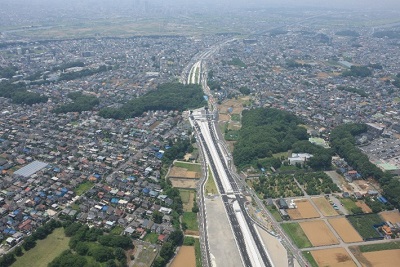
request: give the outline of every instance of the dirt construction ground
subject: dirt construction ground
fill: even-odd
[[[195,252],[194,246],[182,246],[179,250],[178,254],[177,255],[170,266],[173,267],[196,267]]]
[[[311,221],[303,222],[299,223],[301,227],[307,236],[308,240],[309,239],[313,246],[322,246],[326,245],[339,244],[338,240],[336,238],[332,232],[330,230],[324,221],[318,220],[314,220],[316,221]]]
[[[187,169],[179,167],[173,166],[175,167],[172,167],[169,173],[169,177],[179,177],[191,179],[199,179],[201,174],[193,171],[188,171]]]
[[[336,211],[325,197],[319,197],[317,198],[312,198],[312,200],[324,216],[334,216],[339,214]]]
[[[400,212],[397,210],[393,210],[395,211],[385,211],[380,213],[380,216],[385,220],[383,221],[388,221],[394,224],[395,223],[400,223]]]
[[[304,199],[305,200],[299,200],[295,201],[295,203],[297,207],[296,209],[288,209],[286,210],[290,217],[290,218],[294,220],[301,219],[318,218],[319,214],[312,205],[309,201]]]
[[[395,267],[400,265],[400,249],[396,249],[398,250],[388,250],[371,252],[363,253],[363,256],[367,259],[370,264],[366,264],[363,266],[380,267]]]
[[[335,218],[333,219],[329,219],[328,221],[329,223],[339,235],[344,242],[348,243],[355,242],[359,242],[363,241],[363,239],[349,222],[346,218]]]
[[[357,266],[351,258],[344,248],[335,248],[331,249],[328,249],[311,251],[311,253],[316,262],[317,262],[318,266],[325,267],[329,266],[342,267],[353,267]]]
[[[191,189],[195,189],[198,181],[197,179],[185,179],[173,178],[169,178],[173,187],[178,188],[184,188]]]

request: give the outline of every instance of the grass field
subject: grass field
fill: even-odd
[[[117,226],[113,228],[110,232],[111,235],[119,235],[123,232],[124,228],[120,226]]]
[[[351,210],[355,208],[359,208],[358,207],[353,199],[349,198],[341,198],[339,199],[340,201],[349,213],[352,214]]]
[[[187,212],[190,212],[192,209],[194,204],[196,191],[195,190],[191,190],[179,189],[179,190],[183,205],[183,210]]]
[[[157,243],[158,239],[158,237],[159,235],[155,233],[149,233],[145,235],[144,241],[145,241],[149,242],[153,244]]]
[[[212,173],[210,169],[209,168],[209,173],[208,178],[205,185],[205,193],[208,194],[218,194],[218,192],[216,184]]]
[[[279,212],[276,208],[273,208],[273,206],[266,206],[269,211],[270,211],[272,215],[275,219],[278,222],[282,222],[283,220]]]
[[[55,258],[59,255],[65,250],[69,248],[68,244],[70,239],[70,238],[65,236],[63,228],[58,228],[54,230],[52,234],[48,235],[46,239],[37,241],[37,245],[35,247],[28,251],[22,256],[17,258],[16,262],[11,266],[16,267],[27,267],[25,266],[45,267]]]
[[[199,239],[197,237],[195,240],[195,245],[194,243],[195,249],[196,265],[196,267],[201,267],[203,266],[202,263],[201,251]]]
[[[240,122],[241,118],[240,114],[231,114],[231,120]]]
[[[158,253],[157,251],[154,251],[154,249],[150,247],[146,246],[142,247],[147,249],[142,249],[141,251],[135,260],[135,262],[133,265],[133,267],[140,267],[147,266],[151,266],[154,260]]]
[[[74,190],[75,194],[79,196],[81,195],[90,189],[94,184],[92,182],[88,181],[85,182],[81,184],[77,187]]]
[[[182,216],[182,222],[186,223],[187,227],[188,230],[197,231],[198,231],[197,214],[192,212],[184,212]]]
[[[359,246],[360,251],[364,253],[367,252],[380,251],[385,250],[389,250],[400,249],[400,241],[396,241],[392,242],[379,244],[375,244]]]
[[[298,223],[282,223],[281,226],[287,234],[293,241],[298,248],[305,248],[312,247],[312,245],[310,241]]]
[[[360,215],[348,216],[347,218],[352,225],[356,229],[363,239],[374,238],[380,237],[380,235],[373,227],[374,224],[377,224],[382,223],[382,219],[376,214],[368,214],[364,215]]]
[[[174,164],[174,166],[184,168],[190,171],[201,173],[201,165],[199,164],[183,162],[179,161],[175,161]]]
[[[308,262],[309,262],[312,267],[318,267],[318,265],[312,255],[309,251],[303,251],[303,255]]]

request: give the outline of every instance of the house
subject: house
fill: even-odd
[[[277,200],[276,203],[278,205],[279,209],[288,209],[289,207],[286,201],[282,198],[281,198]]]

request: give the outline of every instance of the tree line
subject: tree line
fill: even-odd
[[[206,104],[200,85],[194,85],[192,84],[186,85],[179,83],[166,83],[158,86],[156,90],[148,92],[148,93],[138,98],[133,99],[129,101],[120,108],[105,108],[99,111],[99,115],[105,118],[124,119],[139,116],[145,112],[151,110],[175,110],[182,111],[184,110],[198,108]]]

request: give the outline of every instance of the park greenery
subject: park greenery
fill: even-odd
[[[281,152],[286,152],[291,149],[296,153],[310,153],[314,155],[307,164],[312,168],[319,169],[326,169],[330,167],[331,161],[332,151],[310,143],[308,140],[308,135],[306,129],[300,126],[301,120],[291,113],[271,108],[260,108],[256,109],[242,111],[242,127],[239,131],[237,141],[234,148],[233,155],[235,165],[241,169],[250,166],[255,166],[258,168],[266,168],[273,167],[276,169],[280,167],[282,159],[273,158],[273,154]]]
[[[226,64],[239,67],[242,68],[246,68],[247,66],[241,59],[237,58],[233,58],[233,59],[227,62],[226,63]]]
[[[318,195],[322,193],[327,194],[338,192],[340,192],[340,189],[338,187],[326,173],[322,172],[314,172],[310,173],[296,173],[295,177],[297,181],[301,184],[309,196],[310,195]]]
[[[32,105],[34,104],[47,102],[48,98],[48,97],[40,95],[40,94],[27,91],[27,90],[24,84],[20,83],[15,84],[8,82],[1,82],[0,85],[0,97],[9,98],[13,103],[17,104],[21,104]]]
[[[72,100],[72,103],[68,103],[63,105],[59,107],[54,110],[55,114],[56,113],[79,112],[92,110],[95,106],[99,104],[100,102],[98,98],[94,96],[85,95],[80,92],[74,92],[68,94],[68,98]]]
[[[351,66],[349,70],[343,72],[342,75],[343,76],[348,77],[346,76],[359,77],[367,77],[372,75],[372,72],[368,66]]]
[[[71,238],[69,244],[70,249],[67,250],[62,253],[49,264],[50,267],[73,266],[100,266],[104,263],[108,266],[126,266],[127,257],[126,259],[125,250],[132,249],[133,245],[131,238],[119,235],[105,235],[102,230],[94,227],[90,228],[86,225],[76,222],[67,222],[64,223],[64,231],[66,236]]]
[[[296,61],[292,59],[288,60],[287,59],[286,66],[289,68],[299,68],[303,67],[310,68],[311,66],[310,64],[304,63],[299,63]]]
[[[99,67],[94,69],[84,69],[79,71],[69,72],[65,72],[61,73],[58,79],[60,81],[67,81],[76,79],[84,77],[93,75],[99,73],[107,71],[113,69],[109,66],[103,65]]]
[[[192,84],[186,85],[179,83],[166,83],[158,86],[156,90],[151,91],[141,97],[133,99],[124,104],[121,108],[105,108],[100,111],[99,115],[106,118],[123,119],[139,116],[144,112],[151,110],[165,110],[169,111],[172,110],[185,111],[183,110],[198,108],[206,104],[200,85],[194,85]]]
[[[364,124],[344,124],[333,129],[330,136],[331,138],[331,144],[336,153],[347,161],[347,163],[360,173],[363,178],[367,178],[372,177],[379,182],[383,190],[383,194],[391,204],[387,206],[389,210],[393,206],[400,209],[400,181],[391,174],[387,172],[384,172],[374,164],[370,162],[368,156],[363,153],[356,145],[356,136],[361,134],[367,132],[367,126]]]
[[[344,91],[357,94],[362,97],[367,97],[368,95],[364,90],[355,88],[354,87],[346,86],[337,86],[337,89],[341,91]]]

